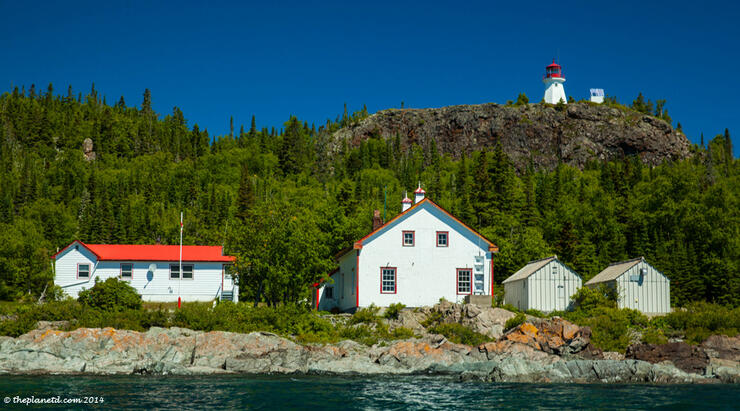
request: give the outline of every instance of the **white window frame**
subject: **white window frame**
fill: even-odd
[[[122,280],[131,281],[133,278],[133,270],[134,264],[132,263],[121,263],[120,265],[120,269],[119,278]],[[130,267],[128,271],[129,276],[124,276],[124,266],[128,266]]]
[[[471,295],[473,287],[473,268],[456,268],[456,278],[457,276],[456,287],[457,295]],[[467,279],[464,278],[463,275],[467,275]]]
[[[170,279],[173,280],[179,279],[186,280],[194,280],[194,264],[182,264],[183,274],[182,279],[180,276],[179,264],[170,264]],[[188,272],[190,273],[190,277],[186,277],[184,274]]]
[[[380,294],[397,294],[397,267],[380,267]]]
[[[87,263],[78,263],[77,266],[77,279],[89,279],[91,274],[91,264]],[[82,266],[86,266],[87,268],[88,269],[82,271],[87,273],[87,275],[85,276],[80,276],[80,272],[81,272],[80,268]]]

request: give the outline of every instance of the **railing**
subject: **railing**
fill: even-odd
[[[550,73],[543,76],[543,79],[550,78],[564,78],[563,74],[561,73]]]

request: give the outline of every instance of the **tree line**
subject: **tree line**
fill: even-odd
[[[530,260],[556,254],[587,280],[611,263],[642,255],[671,279],[673,304],[702,300],[737,306],[740,302],[740,222],[738,161],[733,157],[729,130],[692,149],[693,157],[649,168],[633,156],[610,162],[593,161],[582,170],[561,163],[553,171],[528,168],[518,174],[498,143],[486,151],[465,153],[457,159],[433,146],[404,145],[399,136],[385,140],[375,135],[356,146],[331,140],[333,131],[369,116],[366,109],[344,113],[317,128],[291,115],[281,128],[258,128],[254,116],[248,128],[232,126],[228,135],[212,137],[196,124],[190,126],[178,107],[164,117],[152,111],[152,94],[145,90],[140,107],[128,106],[122,97],[111,107],[93,86],[88,94],[56,95],[51,84],[44,93],[21,89],[0,95],[0,299],[36,298],[54,278],[50,256],[74,239],[90,243],[178,244],[180,210],[185,214],[184,244],[224,245],[227,254],[235,255],[242,300],[277,304],[305,300],[312,286],[335,267],[333,255],[370,231],[373,209],[382,209],[387,192],[386,220],[400,212],[402,195],[421,181],[430,198],[491,239],[502,250],[495,258],[496,282],[500,282]],[[81,148],[84,138],[93,139],[96,160],[86,160]]]

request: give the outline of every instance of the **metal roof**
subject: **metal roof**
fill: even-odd
[[[530,262],[515,273],[501,283],[506,283],[520,280],[528,278],[530,276],[546,265],[548,263],[556,259],[557,259],[556,255],[539,260],[535,260]]]
[[[53,256],[55,257],[75,243],[79,243],[97,256],[99,261],[178,261],[180,257],[180,245],[129,245],[107,244],[86,244],[79,241],[75,241]],[[220,262],[229,263],[234,261],[234,257],[223,255],[223,247],[219,246],[200,246],[184,245],[182,248],[182,261],[193,262]]]
[[[599,273],[584,285],[595,284],[614,280],[641,261],[644,260],[644,257],[639,257],[634,259],[621,262],[614,263],[610,265],[605,269]]]

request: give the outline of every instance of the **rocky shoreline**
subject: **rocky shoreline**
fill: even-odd
[[[629,348],[626,359],[621,354],[600,352],[589,344],[590,329],[581,328],[559,318],[535,324],[528,322],[501,336],[497,341],[475,346],[451,343],[441,335],[425,335],[421,338],[380,343],[370,347],[351,341],[322,345],[302,345],[274,334],[262,332],[243,334],[217,331],[204,332],[178,328],[153,328],[146,332],[122,330],[81,328],[69,332],[51,328],[34,330],[17,338],[0,337],[0,374],[157,374],[198,375],[232,373],[257,374],[384,375],[416,374],[453,376],[459,379],[502,382],[651,383],[740,383],[740,338],[714,336],[699,348],[680,343],[654,347],[647,344]]]

